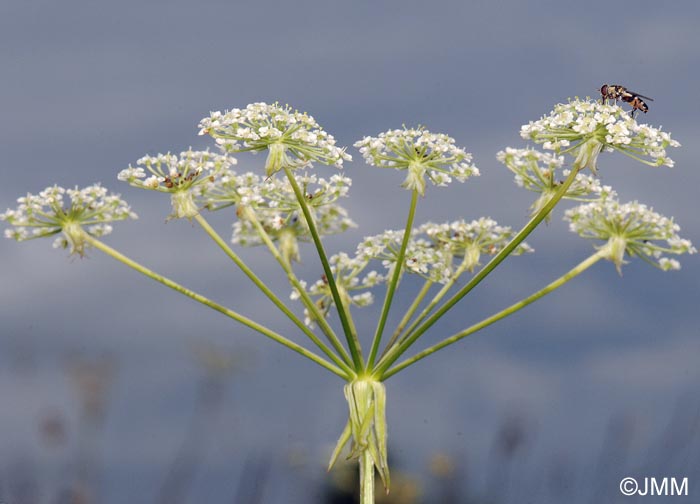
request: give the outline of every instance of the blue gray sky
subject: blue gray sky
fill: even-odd
[[[197,136],[197,122],[211,111],[276,100],[310,113],[343,145],[406,123],[446,133],[472,154],[483,176],[446,189],[429,187],[418,208],[417,222],[488,216],[514,228],[523,224],[532,198],[514,185],[510,173],[494,159],[498,149],[524,146],[518,128],[571,96],[595,96],[602,83],[620,83],[654,99],[644,121],[669,131],[683,146],[671,152],[675,168],[649,168],[612,153],[600,159],[600,177],[626,200],[639,200],[679,222],[684,236],[700,244],[698,196],[700,155],[697,90],[700,83],[700,6],[695,1],[635,2],[634,7],[597,0],[582,3],[545,1],[325,2],[122,1],[108,2],[30,0],[0,4],[0,148],[0,208],[14,207],[16,197],[52,185],[86,185],[99,181],[128,200],[141,219],[116,226],[107,243],[188,286],[290,335],[294,328],[269,308],[195,225],[165,220],[170,202],[116,181],[117,172],[143,155],[213,146],[209,139]],[[346,413],[340,381],[284,349],[146,279],[95,251],[85,259],[72,259],[44,240],[20,244],[2,239],[0,251],[0,468],[21,455],[49,466],[36,435],[36,421],[45,411],[59,411],[73,421],[76,397],[65,374],[67,360],[107,354],[117,363],[100,447],[104,471],[101,502],[151,502],[186,428],[200,371],[192,362],[191,345],[204,341],[249,360],[230,380],[205,468],[192,492],[209,502],[225,502],[232,489],[221,475],[240,472],[244,453],[284,453],[301,445],[310,457],[309,477],[322,480],[325,452],[343,428]],[[628,466],[645,468],[655,456],[648,450],[676,413],[692,417],[698,409],[700,343],[697,305],[700,273],[697,256],[682,257],[682,271],[664,274],[636,260],[619,277],[611,264],[601,264],[554,295],[388,381],[390,435],[399,460],[416,473],[424,472],[429,454],[439,451],[466,458],[470,467],[482,468],[501,418],[519,414],[535,424],[539,457],[562,454],[592,467],[611,419],[622,414],[636,426]],[[568,233],[559,211],[550,225],[539,228],[528,240],[538,253],[509,260],[437,329],[449,334],[533,292],[590,254],[591,245]],[[399,173],[368,167],[351,147],[354,160],[344,169],[354,182],[347,207],[360,228],[327,241],[329,251],[351,250],[363,236],[402,226],[409,201]],[[255,249],[240,252],[282,295],[289,290],[272,261]],[[419,286],[410,280],[403,283],[393,319],[395,323]],[[298,275],[312,281],[320,274],[311,249],[306,249]],[[360,334],[372,333],[376,309],[358,315]],[[259,169],[265,158],[241,155],[239,169]],[[223,214],[211,217],[222,235],[230,235],[230,220]],[[678,469],[700,476],[697,456]]]

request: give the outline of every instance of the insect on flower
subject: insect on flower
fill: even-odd
[[[647,114],[648,106],[644,100],[654,101],[652,98],[642,95],[628,89],[623,86],[616,84],[604,84],[600,90],[602,103],[606,103],[609,99],[616,103],[619,100],[629,103],[632,107],[630,114],[633,118],[637,109]]]

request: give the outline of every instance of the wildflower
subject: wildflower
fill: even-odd
[[[334,137],[323,130],[311,116],[292,109],[288,106],[281,107],[278,103],[270,104],[261,102],[250,104],[245,108],[222,112],[211,112],[210,117],[200,120],[200,135],[209,134],[226,153],[269,150],[266,165],[266,176],[269,177],[286,166],[293,169],[309,167],[312,161],[341,168],[344,161],[351,161],[351,156],[345,150],[336,146]]]
[[[697,251],[688,240],[680,238],[677,233],[681,229],[673,220],[660,215],[645,205],[637,202],[622,204],[612,199],[585,204],[569,210],[565,214],[565,219],[570,222],[570,230],[585,238],[607,240],[606,244],[598,248],[606,250],[606,258],[612,261],[620,274],[625,254],[631,257],[639,257],[648,263],[665,271],[680,269],[679,261],[664,256],[663,254],[691,254]]]
[[[137,164],[145,167],[151,175],[146,179],[146,172],[143,168],[130,166],[118,173],[118,179],[126,182],[135,187],[163,192],[170,193],[173,212],[168,218],[191,218],[198,214],[199,210],[194,202],[192,189],[209,181],[231,165],[237,163],[234,158],[204,151],[193,151],[189,149],[178,156],[168,153],[155,156],[145,156],[138,160]]]
[[[452,271],[451,256],[446,250],[436,247],[428,240],[412,237],[408,243],[404,259],[404,265],[407,271],[421,276],[429,280],[442,283],[446,283],[449,279]],[[397,261],[403,237],[403,230],[388,230],[381,234],[364,238],[357,248],[357,257],[367,261],[374,259],[382,261],[382,265],[388,270],[390,275]]]
[[[312,238],[309,228],[303,216],[298,212],[279,212],[269,208],[256,208],[246,207],[243,212],[239,212],[241,218],[234,223],[232,243],[244,246],[256,246],[264,243],[249,213],[251,211],[273,241],[279,241],[282,254],[289,261],[299,261],[298,241],[311,242]],[[349,217],[346,210],[338,205],[332,204],[317,208],[314,212],[314,219],[319,235],[326,235],[339,234],[356,225]]]
[[[135,219],[138,217],[118,195],[107,193],[107,189],[96,184],[83,188],[65,189],[56,185],[46,188],[37,195],[30,194],[17,200],[19,206],[14,210],[9,209],[0,216],[0,220],[6,221],[13,227],[5,230],[5,237],[21,241],[55,235],[62,233],[54,242],[54,248],[70,248],[70,253],[83,256],[87,244],[85,234],[96,237],[111,234],[112,227],[109,223],[130,218]]]
[[[343,303],[347,306],[365,307],[373,303],[374,297],[368,290],[386,281],[386,277],[373,270],[365,273],[369,260],[357,257],[351,257],[345,253],[340,253],[329,257],[329,264]],[[325,275],[305,290],[316,299],[316,304],[323,315],[327,316],[334,302],[328,281]],[[313,322],[307,309],[305,312],[305,321],[308,326]],[[299,299],[300,293],[295,289],[290,296],[291,299]],[[302,283],[305,289],[307,284]]]
[[[471,164],[472,156],[461,148],[456,147],[454,139],[444,134],[431,133],[422,127],[408,129],[389,130],[376,137],[365,137],[354,144],[368,164],[383,168],[391,168],[408,171],[402,187],[415,191],[424,196],[426,176],[435,186],[445,186],[451,182],[453,177],[463,183],[468,177],[480,175],[478,169]]]
[[[427,223],[419,227],[417,232],[427,235],[435,248],[452,257],[462,258],[463,268],[472,273],[478,265],[481,254],[496,255],[510,240],[514,234],[511,228],[498,225],[495,220],[483,217],[469,222],[462,220],[441,224]],[[534,251],[529,245],[523,242],[513,252],[513,256]],[[452,272],[454,268],[450,263],[449,267]]]
[[[266,206],[283,212],[302,211],[290,182],[285,179],[265,179],[249,171],[240,175],[228,170],[215,180],[206,183],[198,188],[197,197],[209,210],[218,210],[232,205],[249,206],[258,208]],[[347,196],[352,182],[350,178],[338,174],[331,176],[328,180],[311,174],[304,173],[295,177],[303,192],[308,207],[316,208],[334,203],[339,199]]]
[[[561,169],[564,163],[564,157],[541,152],[531,149],[520,149],[508,148],[497,153],[497,159],[515,174],[515,181],[517,185],[534,192],[540,193],[540,195],[530,208],[531,214],[535,214],[548,203],[558,190],[563,178],[567,178],[571,170],[563,169],[559,178],[557,171]],[[576,177],[563,198],[578,201],[613,197],[617,194],[611,187],[602,185],[599,179],[582,173],[577,173]]]
[[[557,153],[569,153],[576,157],[575,164],[578,169],[589,168],[595,175],[598,155],[603,150],[620,152],[650,166],[673,166],[673,161],[666,155],[666,147],[680,147],[679,142],[672,140],[669,134],[645,124],[639,124],[619,106],[603,104],[596,101],[575,99],[566,104],[558,104],[549,115],[521,127],[521,136],[543,145],[544,149],[553,150]]]
[[[217,181],[203,186],[198,195],[208,209],[217,209],[232,205],[238,205],[237,213],[239,220],[234,223],[233,243],[245,246],[254,246],[264,243],[255,223],[256,219],[273,240],[279,241],[282,254],[289,260],[299,260],[298,241],[308,242],[312,240],[311,234],[292,186],[287,179],[264,179],[251,173],[240,175],[229,172]],[[357,225],[349,218],[346,210],[335,202],[340,198],[347,196],[352,180],[341,175],[334,175],[328,180],[308,174],[296,175],[297,181],[301,188],[320,235],[337,234]]]
[[[211,211],[215,211],[235,205],[246,206],[255,206],[264,204],[263,192],[266,186],[264,180],[256,174],[249,172],[238,174],[230,170],[226,170],[218,177],[199,186],[195,190],[195,198],[205,208]]]

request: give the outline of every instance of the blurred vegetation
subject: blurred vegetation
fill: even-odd
[[[541,447],[549,433],[539,431],[537,420],[520,411],[506,411],[488,437],[478,434],[489,448],[485,454],[468,452],[469,443],[460,443],[407,464],[388,447],[392,466],[392,491],[387,495],[377,477],[377,504],[498,504],[532,502],[540,504],[569,502],[612,503],[621,498],[617,486],[622,476],[639,475],[688,477],[691,482],[700,480],[700,402],[697,397],[680,397],[665,426],[649,443],[642,434],[650,428],[644,420],[628,412],[612,412],[603,439],[590,439],[593,457],[582,455],[563,442],[555,450]],[[253,361],[247,352],[205,344],[191,346],[190,353],[199,373],[188,408],[183,408],[178,422],[187,419],[180,443],[170,461],[158,468],[151,484],[154,504],[218,503],[227,504],[303,503],[352,504],[358,502],[357,464],[341,460],[328,476],[323,470],[326,460],[316,447],[296,446],[283,453],[226,453],[236,470],[224,479],[205,479],[225,482],[218,488],[208,488],[205,496],[197,482],[211,470],[207,457],[224,431],[233,436],[244,435],[221,426],[218,418],[230,397],[229,388],[238,373]],[[34,420],[39,457],[30,450],[0,454],[0,504],[97,504],[121,501],[113,489],[108,496],[104,490],[110,478],[110,458],[102,441],[109,423],[112,390],[118,385],[120,363],[114,355],[86,355],[78,351],[61,360],[60,369],[72,389],[74,400],[63,408],[47,405]],[[20,374],[31,362],[25,354],[13,371]]]

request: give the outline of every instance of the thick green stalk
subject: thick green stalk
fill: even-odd
[[[254,211],[247,211],[243,217],[247,219],[255,226],[259,235],[273,256],[283,269],[291,285],[297,290],[304,305],[309,312],[312,318],[319,326],[326,336],[328,340],[345,362],[344,368],[349,366],[353,363],[344,348],[323,315],[310,297],[301,283],[295,274],[289,262],[282,256],[265,229],[257,218]],[[351,374],[356,374],[352,370]]]
[[[548,203],[541,208],[531,219],[511,240],[501,251],[497,254],[461,289],[454,295],[440,308],[423,323],[415,329],[412,335],[388,352],[375,368],[381,372],[385,371],[395,361],[426,331],[450,309],[475,287],[511,253],[545,218],[564,195],[573,182],[580,169],[577,165],[574,165],[569,175]]]
[[[349,309],[342,300],[324,248],[317,230],[313,216],[310,211],[305,196],[302,192],[289,166],[284,166],[285,173],[294,191],[305,218],[327,279],[329,284],[334,303],[336,307],[352,357],[355,369],[358,371],[364,369],[361,346],[356,332],[352,331],[354,326],[349,323],[351,315]]]
[[[374,337],[367,365],[368,369],[372,369],[373,367],[389,312],[393,299],[395,291],[404,268],[404,260],[407,247],[412,231],[413,222],[419,194],[417,190],[413,190],[406,224],[400,250],[397,256],[392,277],[387,289],[381,313]]]
[[[310,351],[262,325],[201,295],[194,292],[163,276],[158,274],[134,261],[97,239],[84,233],[85,240],[93,246],[115,259],[150,278],[169,287],[174,290],[231,318],[277,342],[309,359],[346,380],[353,379],[351,375]]]
[[[396,373],[435,352],[460,340],[502,319],[521,309],[546,295],[580,274],[605,256],[608,252],[604,250],[599,251],[580,263],[568,272],[538,291],[528,297],[452,336],[447,338],[441,342],[422,351],[410,358],[405,360],[382,374],[380,379],[383,381]]]
[[[374,489],[375,485],[374,478],[375,469],[373,460],[369,449],[364,449],[359,458],[360,484],[360,504],[374,504]]]
[[[196,214],[195,219],[205,231],[224,252],[273,303],[324,353],[336,363],[340,367],[350,375],[355,374],[349,366],[349,358],[346,363],[335,354],[292,312],[289,309],[247,266],[200,214]],[[347,354],[345,356],[347,360]]]

